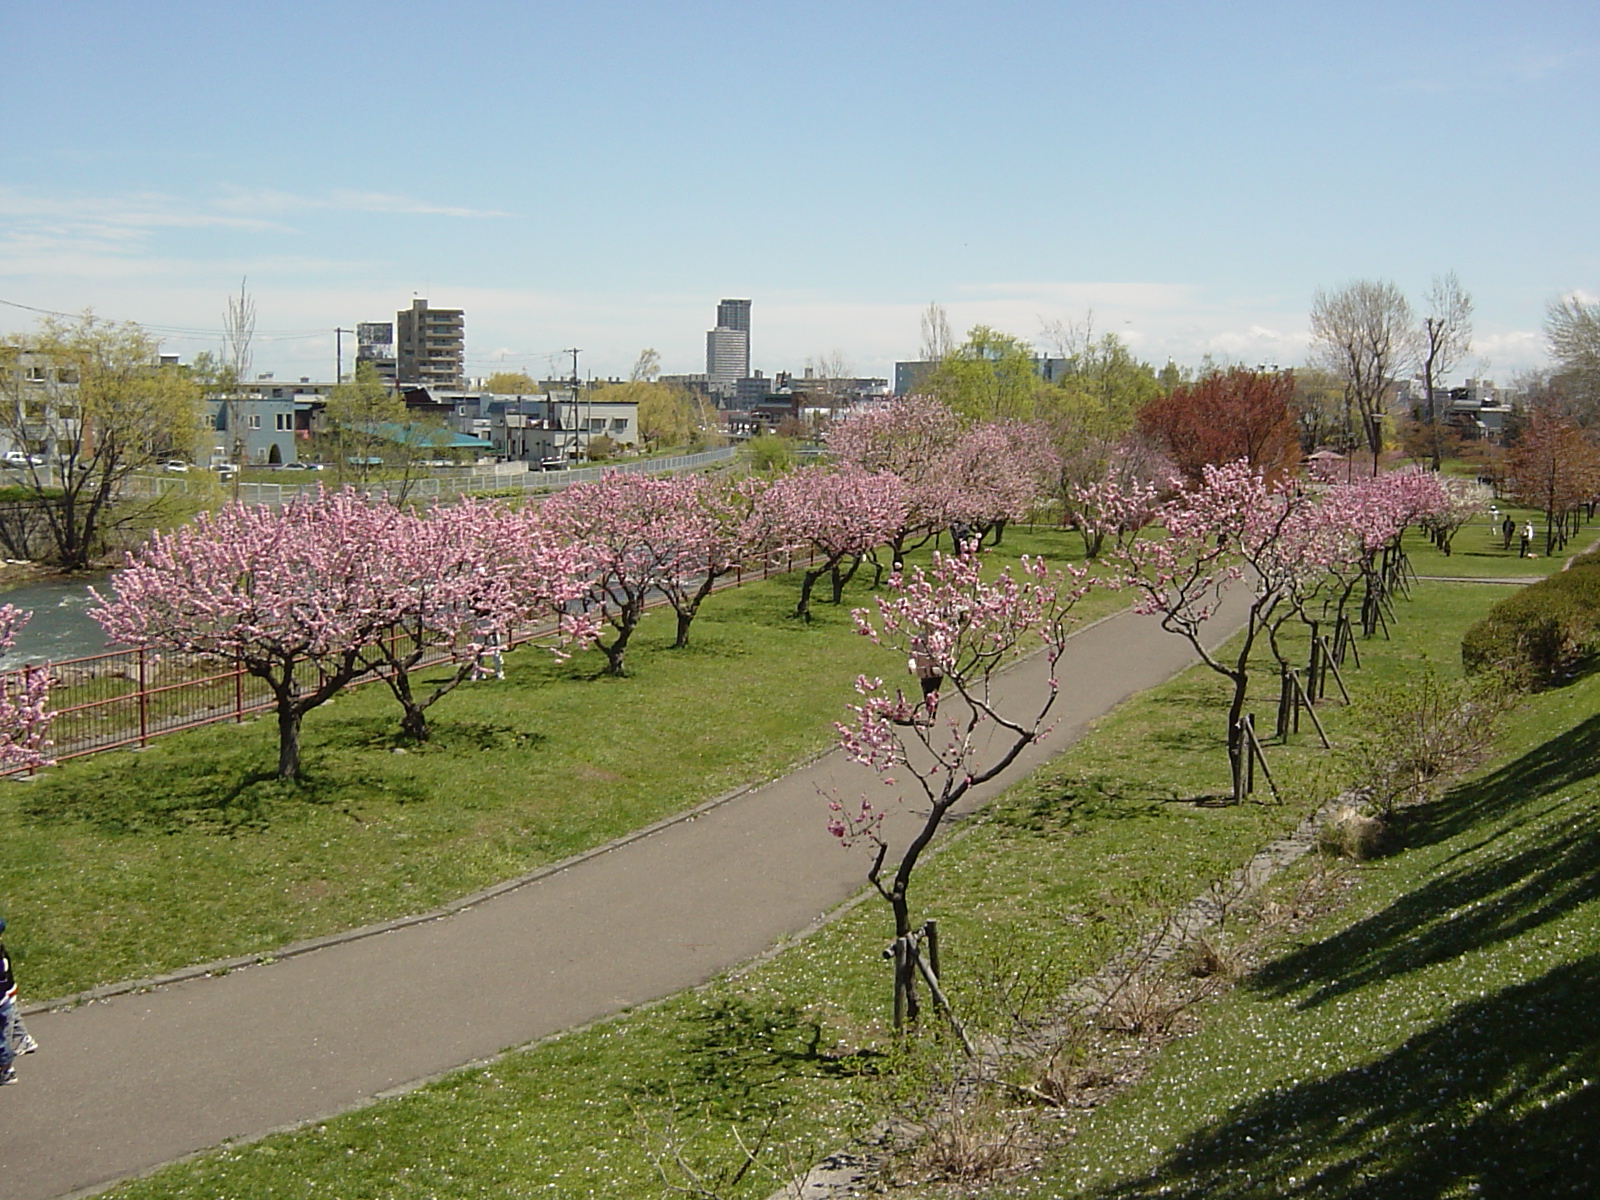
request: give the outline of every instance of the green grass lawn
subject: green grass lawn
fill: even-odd
[[[919,1051],[897,1049],[886,1028],[888,979],[880,954],[893,926],[883,906],[869,899],[811,937],[732,979],[454,1075],[402,1098],[301,1131],[211,1153],[115,1190],[116,1197],[301,1196],[320,1189],[343,1197],[468,1196],[654,1197],[689,1182],[677,1158],[710,1183],[740,1166],[739,1142],[763,1145],[755,1168],[720,1195],[759,1198],[938,1077]],[[959,1011],[975,1030],[1004,1030],[1227,872],[1302,815],[1329,760],[1306,735],[1269,753],[1298,798],[1289,805],[1198,806],[1189,799],[1227,788],[1222,725],[1226,686],[1198,669],[1126,704],[1098,724],[1091,735],[975,819],[969,832],[927,863],[913,888],[914,912],[941,920],[946,980]],[[1399,681],[1424,661],[1452,674],[1460,633],[1504,588],[1424,583],[1402,607],[1392,639],[1363,644],[1365,666],[1349,676],[1358,692]],[[1325,714],[1336,737],[1348,737],[1360,713],[1331,703]],[[1264,672],[1255,694],[1259,712],[1276,692],[1276,679]]]
[[[560,662],[538,649],[507,656],[507,680],[464,685],[429,711],[436,736],[421,748],[398,739],[398,707],[381,684],[364,686],[309,714],[304,730],[305,782],[275,780],[276,726],[271,716],[243,725],[220,725],[158,739],[144,752],[115,752],[68,763],[27,782],[0,781],[0,892],[27,997],[44,998],[224,957],[272,950],[291,942],[434,906],[609,840],[738,786],[764,780],[829,744],[858,672],[896,676],[904,662],[854,633],[848,610],[869,600],[870,570],[861,572],[840,607],[816,603],[811,623],[793,621],[795,581],[776,579],[718,593],[706,602],[685,651],[673,651],[671,612],[650,616],[629,649],[630,678],[604,677],[598,651]],[[1081,557],[1076,537],[1022,528],[1008,532],[1004,550]],[[1099,592],[1085,607],[1085,620],[1125,603],[1123,595]]]
[[[1416,574],[1429,576],[1484,577],[1538,577],[1559,569],[1565,559],[1585,549],[1600,536],[1600,527],[1589,525],[1580,530],[1576,538],[1570,540],[1566,549],[1549,558],[1543,556],[1544,538],[1543,514],[1539,511],[1501,505],[1501,516],[1510,515],[1519,529],[1525,522],[1532,521],[1536,530],[1533,557],[1518,557],[1518,535],[1513,535],[1509,550],[1503,548],[1503,538],[1498,529],[1491,530],[1487,514],[1476,518],[1456,533],[1452,541],[1452,552],[1445,556],[1419,529],[1408,530],[1405,539],[1406,550]]]
[[[1592,1196],[1600,1194],[1600,1025],[1593,1002],[1600,993],[1600,717],[1600,677],[1537,697],[1517,717],[1507,743],[1520,748],[1507,761],[1402,822],[1403,852],[1363,867],[1350,904],[1276,951],[1247,984],[1214,1006],[1200,1034],[1170,1046],[1141,1086],[1089,1117],[1079,1136],[1040,1181],[1014,1195],[1128,1200],[1155,1195],[1214,1200],[1265,1196],[1418,1198],[1469,1196]]]

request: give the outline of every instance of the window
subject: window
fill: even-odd
[[[587,422],[587,427],[588,431],[594,433],[603,432],[607,423],[604,418],[590,418]]]
[[[248,418],[248,427],[251,429],[259,429],[262,427],[261,414],[250,414]]]
[[[611,422],[611,428],[613,432],[622,432],[627,430],[629,421],[625,418],[613,418]]]
[[[279,413],[275,415],[275,427],[277,431],[293,431],[293,413]]]

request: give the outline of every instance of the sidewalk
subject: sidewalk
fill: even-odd
[[[825,831],[825,794],[887,790],[836,751],[765,786],[736,794],[641,836],[574,859],[521,886],[449,915],[346,940],[266,965],[180,982],[27,1019],[43,1049],[19,1063],[22,1083],[0,1091],[0,1200],[44,1200],[99,1188],[209,1146],[323,1118],[461,1066],[705,981],[813,923],[863,887],[868,856],[842,850]],[[1187,643],[1160,630],[1155,620],[1122,613],[1073,637],[1061,664],[1056,733],[977,798],[980,804],[1079,738],[1089,723],[1129,696],[1166,680],[1194,660]],[[1022,711],[1046,688],[1046,665],[1035,658],[1007,675],[1004,695]],[[1237,588],[1215,623],[1218,642],[1241,623],[1245,597]],[[913,821],[905,816],[889,826],[890,842],[903,841]]]

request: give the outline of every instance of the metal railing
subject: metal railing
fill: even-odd
[[[43,666],[51,677],[52,758],[62,761],[115,749],[147,745],[156,737],[213,724],[243,721],[274,708],[274,698],[266,682],[238,665],[208,656],[129,648],[0,671],[0,690],[14,688],[21,673]],[[719,581],[718,590],[794,570],[803,561],[788,552],[749,559]],[[425,655],[415,670],[461,660],[462,647],[439,647]],[[548,625],[515,630],[504,648],[509,651],[549,632]],[[382,681],[383,675],[373,672],[356,679],[351,686]],[[654,598],[651,608],[667,603],[664,597]],[[802,560],[814,564],[813,550]]]

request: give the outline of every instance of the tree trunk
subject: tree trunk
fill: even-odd
[[[613,625],[618,634],[609,646],[602,643],[596,643],[606,656],[608,663],[608,673],[613,676],[622,677],[626,675],[624,656],[627,645],[637,623],[638,616],[630,611],[624,611]]]
[[[281,779],[298,779],[301,773],[300,750],[300,733],[302,713],[295,702],[280,695],[278,703],[279,753],[277,777]]]
[[[826,564],[820,568],[806,571],[803,575],[800,594],[794,616],[806,620],[811,620],[809,609],[811,595],[816,582],[826,573],[832,569],[831,564]]]
[[[400,728],[404,734],[420,744],[430,740],[432,734],[423,709],[415,704],[406,705]]]

